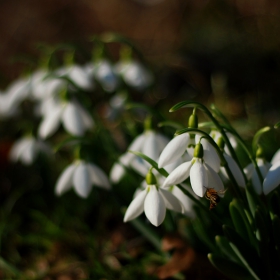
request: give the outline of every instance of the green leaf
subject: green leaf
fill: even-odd
[[[162,127],[167,126],[171,127],[177,130],[180,129],[184,128],[183,127],[182,125],[177,122],[171,121],[164,121],[159,123],[158,122],[158,127]]]
[[[225,234],[228,240],[231,247],[242,263],[254,278],[255,279],[260,279],[257,275],[258,268],[262,267],[261,266],[261,263],[257,253],[256,249],[253,247],[246,241],[233,229],[225,225],[224,224],[223,229]]]
[[[140,157],[146,161],[151,164],[152,167],[156,169],[159,173],[165,177],[167,177],[169,175],[167,171],[165,169],[161,168],[159,170],[158,166],[157,162],[156,162],[152,159],[140,152],[136,151],[128,151]]]
[[[229,206],[230,213],[236,232],[241,236],[254,247],[256,246],[256,239],[254,235],[253,229],[250,225],[245,212],[244,211],[244,206],[241,200],[237,199],[233,199]]]
[[[169,111],[170,112],[174,112],[182,108],[191,108],[193,107],[198,108],[203,111],[206,112],[208,111],[205,106],[199,103],[191,101],[184,101],[180,102],[173,106]]]
[[[221,252],[225,257],[231,261],[238,263],[241,265],[242,265],[241,261],[238,258],[232,249],[227,238],[223,236],[216,236],[215,239],[216,243],[219,248]]]
[[[259,130],[254,136],[252,143],[252,148],[255,155],[256,150],[257,152],[259,141],[260,143],[260,139],[262,135],[270,130],[271,130],[271,128],[267,126],[268,127],[265,127]]]
[[[257,279],[252,276],[248,271],[248,270],[240,265],[232,261],[222,257],[216,254],[208,254],[208,258],[212,265],[218,269],[221,272],[228,277],[234,280],[250,280]]]
[[[256,208],[259,206],[264,211],[266,211],[266,207],[262,201],[261,200],[259,194],[258,196],[251,184],[248,184],[246,188],[245,189],[247,199],[249,206],[250,211],[253,216],[255,215]]]

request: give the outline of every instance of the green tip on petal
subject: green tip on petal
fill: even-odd
[[[196,144],[196,145],[194,149],[193,157],[199,158],[203,158],[203,147],[201,143],[200,143]]]
[[[157,184],[157,180],[155,176],[152,172],[152,170],[149,170],[149,171],[146,176],[146,181],[147,185],[155,185]]]

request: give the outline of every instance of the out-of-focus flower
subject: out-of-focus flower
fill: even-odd
[[[15,115],[18,111],[18,107],[21,102],[29,96],[30,85],[30,81],[29,77],[25,78],[18,79],[11,83],[9,87],[0,95],[0,115],[3,117],[10,117]]]
[[[153,77],[152,75],[143,65],[136,61],[130,60],[126,61],[121,61],[115,65],[116,72],[121,76],[126,84],[137,89],[142,90],[150,86],[153,82]]]
[[[85,69],[88,74],[89,75],[93,77],[94,77],[104,90],[108,92],[112,92],[116,90],[119,83],[119,78],[111,62],[105,59],[100,59],[102,60],[99,60],[95,63],[90,63],[86,64]]]
[[[166,208],[177,212],[182,213],[184,210],[180,201],[170,192],[161,188],[156,186],[156,180],[154,179],[151,183],[147,182],[146,188],[138,193],[130,204],[125,214],[124,221],[125,222],[132,220],[139,216],[144,211],[147,218],[153,225],[158,226],[163,222],[166,214]]]
[[[23,164],[28,165],[32,164],[35,160],[39,153],[43,153],[49,155],[51,154],[51,149],[47,144],[42,141],[31,136],[26,136],[16,141],[13,145],[10,152],[10,159],[13,161],[21,161]]]
[[[67,191],[73,186],[75,191],[80,197],[84,198],[88,197],[93,185],[109,190],[111,187],[108,179],[106,175],[99,167],[92,163],[86,162],[82,160],[78,160],[64,169],[58,180],[55,187],[55,191],[56,195],[61,195]]]
[[[184,181],[189,177],[190,177],[191,186],[195,194],[199,196],[199,197],[203,197],[207,188],[213,188],[217,191],[221,191],[225,189],[221,179],[218,175],[210,166],[210,161],[208,164],[204,161],[203,150],[202,144],[198,143],[196,146],[193,159],[189,161],[183,163],[173,170],[166,179],[162,187],[164,188],[175,185],[180,184]]]
[[[63,67],[57,70],[56,70],[54,74],[61,78],[62,77],[66,77],[70,80],[77,86],[82,89],[86,91],[91,90],[94,88],[94,81],[93,76],[89,74],[85,67],[84,67],[77,65],[70,65],[72,66]]]
[[[85,131],[90,129],[94,127],[94,122],[92,118],[86,110],[76,101],[64,101],[66,102],[55,103],[49,104],[53,108],[49,108],[49,112],[45,115],[39,127],[39,136],[44,139],[51,136],[58,128],[61,121],[67,132],[73,135],[78,136],[82,136],[85,132]]]
[[[247,177],[247,178],[252,180],[252,184],[257,194],[261,194],[264,190],[262,186],[263,184],[264,183],[260,181],[258,174],[252,163],[250,164],[244,168],[244,171]],[[260,171],[264,179],[266,177],[269,169],[270,169],[271,165],[269,162],[268,162],[263,158],[256,158],[256,161]]]
[[[271,160],[271,164],[273,165],[277,162],[280,161],[280,149],[278,149],[274,155]]]
[[[152,130],[147,130],[135,138],[134,140],[128,148],[128,150],[140,152],[144,154],[157,162],[160,153],[165,146],[168,142],[168,139],[163,135]],[[125,154],[120,157],[119,162],[115,163],[112,168],[110,174],[110,178],[112,182],[117,183],[122,178],[125,173],[125,167],[131,167],[137,170],[138,168],[141,169],[138,164],[139,160],[137,156],[130,152],[126,152]],[[149,167],[149,164],[145,162],[145,166]]]
[[[238,143],[237,140],[233,134],[229,132],[225,132],[225,133],[229,140],[231,145],[234,148],[232,149],[236,149],[238,147]],[[210,135],[216,143],[219,139],[220,138],[222,138],[222,134],[218,131],[216,130],[212,130],[210,133]],[[224,150],[226,153],[226,154],[230,155],[230,152],[227,146],[228,145],[225,145]]]
[[[173,138],[166,146],[162,152],[159,158],[158,164],[159,168],[161,168],[175,161],[184,155],[188,154],[188,158],[190,158],[190,153],[193,153],[194,145],[200,141],[203,147],[204,153],[203,157],[205,162],[210,164],[211,162],[211,166],[217,173],[220,168],[220,159],[217,153],[212,145],[205,139],[200,139],[201,135],[196,135],[195,139],[191,138],[189,133],[184,133]]]

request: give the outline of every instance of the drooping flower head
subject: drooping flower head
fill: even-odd
[[[128,207],[124,217],[124,222],[126,222],[134,219],[140,215],[144,212],[148,220],[155,226],[159,226],[164,220],[166,213],[166,208],[183,214],[184,209],[180,201],[170,192],[159,187],[158,187],[156,178],[151,170],[147,173],[146,180],[147,185],[145,189],[139,192],[133,200]]]

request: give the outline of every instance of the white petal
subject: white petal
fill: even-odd
[[[85,69],[80,66],[76,65],[73,65],[69,70],[68,77],[79,87],[85,90],[91,90],[93,87],[93,80],[88,74]]]
[[[166,211],[166,207],[163,199],[159,192],[157,190],[155,186],[151,185],[150,190],[145,198],[144,207],[145,214],[148,219],[153,225],[158,226],[162,223],[165,217]]]
[[[63,109],[62,107],[57,107],[52,109],[54,110],[52,111],[47,115],[45,117],[41,123],[39,127],[39,136],[44,139],[52,135],[58,128],[60,123],[60,119]]]
[[[166,146],[162,152],[159,158],[158,165],[159,169],[175,161],[179,158],[184,154],[189,142],[190,137],[188,133],[184,133],[184,134],[179,135],[172,139]]]
[[[76,168],[74,172],[73,179],[74,190],[75,190],[78,195],[84,198],[86,198],[89,194],[91,190],[92,186],[91,180],[88,168],[87,169],[87,164],[81,162]]]
[[[168,191],[163,189],[159,189],[159,191],[161,194],[163,198],[167,209],[168,209],[181,213],[183,213],[184,209],[181,203],[172,193]]]
[[[62,117],[62,121],[65,128],[69,133],[74,135],[77,136],[81,136],[83,135],[85,131],[85,127],[79,110],[75,104],[71,102],[68,102],[63,112]]]
[[[93,164],[89,163],[88,162],[87,166],[89,170],[90,177],[92,181],[93,184],[97,186],[102,187],[106,189],[111,189],[111,186],[107,176],[99,167]]]
[[[129,145],[128,150],[135,151],[136,151],[140,152],[142,149],[144,141],[145,141],[145,137],[146,137],[145,133],[143,133],[141,134],[135,138],[131,144]]]
[[[58,179],[55,187],[55,191],[56,195],[60,195],[69,190],[71,187],[73,183],[72,178],[73,180],[73,175],[74,171],[77,166],[76,164],[72,164],[65,169],[64,170]]]
[[[111,169],[110,174],[109,176],[111,181],[116,184],[117,183],[119,182],[124,175],[125,173],[125,169],[122,164],[121,164],[117,162],[118,163],[115,163]]]
[[[179,187],[175,186],[174,186],[172,190],[172,194],[178,198],[178,199],[181,203],[183,207],[183,214],[184,214],[193,218],[195,217],[195,213],[192,207],[193,206],[193,202],[188,196],[183,193]],[[190,188],[189,191],[192,191]]]
[[[13,145],[10,152],[9,156],[11,161],[18,161],[20,158],[23,152],[29,144],[29,138],[22,138],[18,140],[13,144]]]
[[[196,195],[203,197],[206,190],[206,186],[208,186],[208,177],[206,171],[206,170],[203,164],[200,160],[196,160],[194,164],[192,166],[190,172],[190,180],[192,188]]]
[[[145,140],[143,144],[142,150],[143,154],[147,155],[147,156],[156,161],[157,159],[158,161],[159,153],[160,153],[157,141],[156,140],[156,134],[155,132],[150,130],[145,132]]]
[[[218,172],[220,168],[220,159],[215,149],[207,140],[203,138],[201,141],[201,143],[203,147],[204,153],[203,157],[206,163],[214,169],[214,171]]]
[[[209,166],[206,164],[208,180],[208,188],[213,188],[217,191],[221,191],[224,190],[224,186],[222,181],[218,174]]]
[[[83,124],[86,129],[90,129],[94,127],[94,121],[91,116],[78,102],[74,102],[75,105],[77,109],[78,110],[83,122]]]
[[[191,161],[183,163],[182,164],[172,171],[166,179],[163,185],[163,187],[166,187],[182,183],[185,180],[189,177],[190,171],[192,165]]]
[[[224,153],[224,156],[228,164],[228,166],[232,173],[235,178],[238,185],[245,188],[246,184],[244,177],[240,169],[234,159],[230,156]]]
[[[280,161],[277,161],[276,163],[272,165],[272,166],[269,170],[263,184],[263,191],[265,195],[266,195],[276,188],[280,183]]]
[[[23,151],[22,154],[21,159],[23,163],[28,165],[29,164],[33,163],[35,156],[37,152],[36,141],[34,138],[30,138],[29,141],[29,143]]]
[[[254,169],[254,165],[251,163],[249,164],[244,168],[244,172],[246,175],[249,180],[251,177],[252,177]]]
[[[136,157],[130,162],[129,166],[133,168],[137,173],[144,177],[145,177],[147,173],[150,166],[151,165],[146,162],[146,161],[141,158],[137,157]]]
[[[273,165],[274,164],[278,161],[280,160],[280,149],[278,149],[276,153],[274,155],[271,160],[271,164]]]
[[[144,201],[147,194],[147,190],[143,190],[135,197],[128,207],[124,217],[124,222],[130,221],[131,220],[139,216],[144,210]]]

